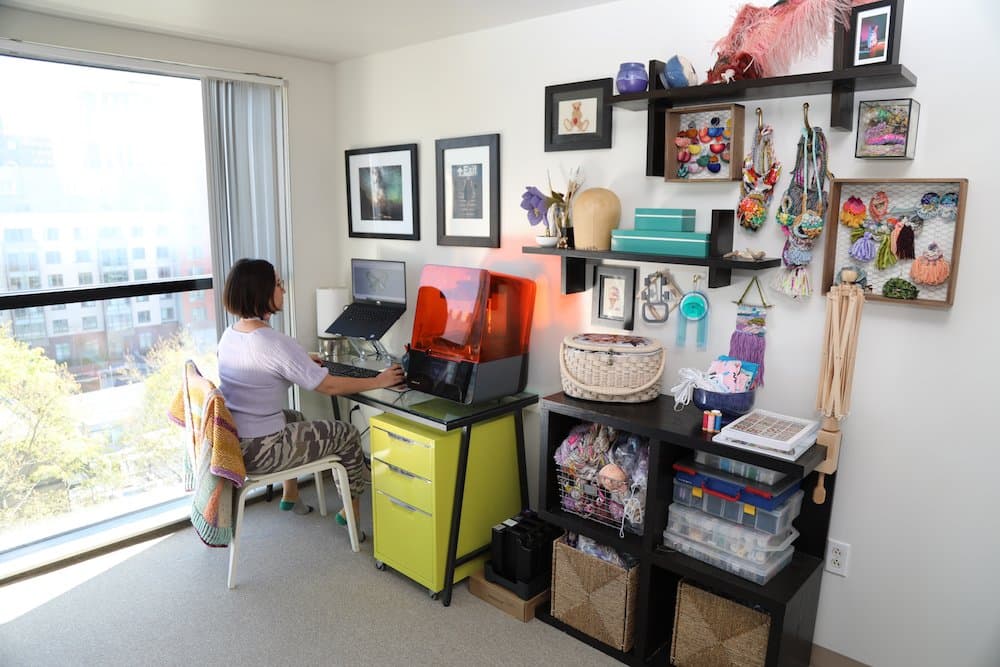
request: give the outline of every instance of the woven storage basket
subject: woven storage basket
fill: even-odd
[[[637,592],[638,566],[627,570],[569,546],[563,536],[553,543],[551,614],[565,623],[590,636],[623,652],[628,652],[632,647],[634,635],[635,617],[634,609]]]
[[[585,333],[566,337],[562,342],[560,356],[561,379],[564,392],[572,397],[609,402],[640,402],[654,400],[661,392],[661,379],[667,357],[662,344],[650,338],[628,335]]]
[[[679,667],[763,667],[766,659],[770,621],[769,615],[713,594],[682,581],[678,585],[670,662]]]

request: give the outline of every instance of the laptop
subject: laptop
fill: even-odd
[[[360,259],[351,258],[352,301],[327,329],[325,333],[378,341],[406,311],[406,294],[405,263],[400,261]]]

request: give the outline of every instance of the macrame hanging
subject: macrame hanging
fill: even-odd
[[[772,306],[767,303],[761,286],[755,275],[748,284],[740,298],[735,302],[738,306],[736,328],[731,337],[730,343],[729,356],[733,358],[757,364],[758,368],[754,387],[762,387],[764,383],[764,369],[766,318],[766,310]],[[753,286],[756,286],[761,303],[755,304],[746,301],[747,296]]]
[[[750,153],[744,158],[743,175],[740,191],[741,198],[737,208],[737,217],[742,227],[756,232],[767,218],[768,208],[773,197],[773,189],[780,176],[782,164],[774,157],[773,140],[773,127],[763,124],[761,108],[757,108],[757,128]]]
[[[827,145],[825,136],[819,127],[810,127],[808,120],[808,102],[803,107],[804,124],[798,146],[796,160],[791,182],[783,197],[776,215],[776,220],[785,236],[785,245],[781,256],[787,270],[776,276],[772,286],[778,291],[794,298],[810,296],[812,292],[807,269],[813,258],[812,248],[815,241],[823,232],[823,215],[827,202],[827,194],[824,190],[827,173]]]
[[[677,307],[678,323],[676,342],[677,347],[686,347],[686,333],[688,320],[698,322],[697,331],[697,349],[706,349],[707,343],[709,302],[706,295],[697,289],[698,283],[701,278],[701,275],[694,275],[694,288],[682,296]]]

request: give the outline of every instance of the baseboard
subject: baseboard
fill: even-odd
[[[864,663],[857,661],[825,648],[814,644],[811,655],[810,667],[870,667]]]

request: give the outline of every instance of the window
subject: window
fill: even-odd
[[[132,250],[132,256],[133,260],[141,260],[145,259],[145,247],[134,247]]]
[[[75,252],[76,263],[86,263],[91,262],[91,253],[89,249],[77,249]]]
[[[48,286],[54,288],[63,287],[63,277],[60,273],[55,275],[48,275]]]
[[[151,315],[150,311],[142,311],[137,311],[137,322],[140,324],[147,324],[151,322]]]
[[[69,360],[71,356],[72,347],[70,343],[56,343],[54,347],[55,359],[58,362],[65,362]]]
[[[158,277],[162,279],[163,278],[169,278],[171,275],[171,268],[167,266],[162,266],[157,268]]]
[[[80,272],[78,275],[78,285],[86,285],[93,284],[94,281],[92,272]]]
[[[82,319],[82,326],[83,330],[88,331],[92,331],[98,329],[98,318],[95,316],[84,316]]]
[[[120,269],[122,270],[106,271],[102,272],[102,282],[106,283],[123,282],[128,280],[128,271],[124,269]]]
[[[61,264],[61,254],[57,251],[48,251],[45,255],[45,260],[46,264],[50,265]]]
[[[69,321],[65,319],[58,319],[52,321],[53,334],[65,334],[69,332]]]
[[[59,241],[59,230],[56,228],[48,228],[46,232],[46,240],[51,241]]]
[[[134,280],[138,281],[142,281],[147,279],[147,269],[135,269],[133,272]]]
[[[170,251],[169,248],[162,246],[158,246],[156,249],[156,255],[157,259],[169,259],[170,255]]]
[[[173,321],[175,318],[175,311],[173,307],[162,307],[161,310],[161,320],[165,322],[169,321]]]
[[[6,230],[5,228],[3,236],[5,244],[22,243],[26,243],[32,241],[32,236],[31,229],[25,228],[11,228]]]
[[[192,321],[197,322],[203,321],[207,318],[206,311],[205,307],[195,307],[191,309],[191,317]]]

